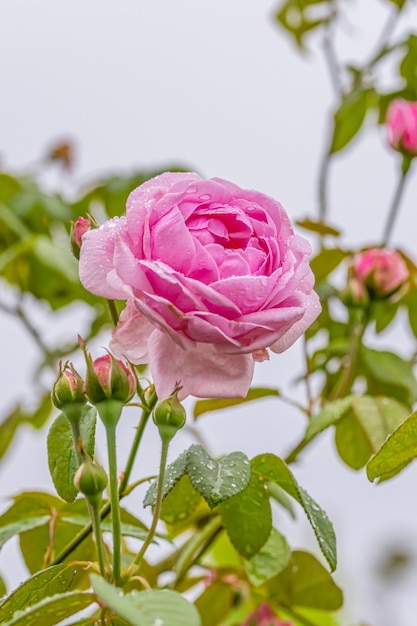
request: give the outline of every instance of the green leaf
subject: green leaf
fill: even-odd
[[[224,457],[219,461],[212,459],[204,448],[200,445],[192,445],[188,451],[188,457],[187,464],[188,474],[192,485],[203,497],[211,509],[228,499],[238,494],[244,490],[249,483],[251,474],[251,468],[248,458],[242,452],[234,452]]]
[[[119,589],[108,583],[100,577],[93,575],[91,578],[93,587],[101,601],[119,616],[125,619],[133,626],[160,626],[164,625],[175,626],[201,626],[201,621],[197,609],[179,594],[170,590],[148,590],[140,592],[133,591],[125,594]]]
[[[293,519],[295,519],[295,514],[294,507],[291,500],[286,493],[280,486],[273,482],[268,482],[268,490],[272,498],[284,508],[285,508]]]
[[[326,514],[310,496],[298,484],[292,473],[283,460],[272,454],[262,454],[251,460],[252,471],[264,480],[275,482],[301,504],[313,529],[323,554],[329,564],[332,571],[336,568],[337,561],[336,548],[336,540],[332,524]]]
[[[74,484],[74,477],[79,464],[77,457],[70,424],[66,417],[61,413],[57,417],[50,428],[47,441],[49,470],[57,492],[60,497],[67,502],[72,502],[76,499],[78,492]],[[93,457],[94,451],[96,416],[97,411],[94,407],[86,406],[83,410],[80,425],[82,439],[86,450],[89,455]]]
[[[407,51],[400,65],[400,74],[405,80],[408,88],[415,92],[417,89],[417,65],[416,61],[417,57],[417,35],[413,33],[409,37],[407,43]]]
[[[271,599],[288,607],[308,607],[330,611],[338,610],[343,605],[343,596],[341,590],[334,582],[331,576],[315,557],[309,553],[301,551],[294,551],[287,567],[277,576],[267,583],[268,589]]]
[[[250,560],[246,562],[246,569],[249,580],[253,586],[258,587],[268,580],[281,572],[287,565],[291,556],[291,550],[284,536],[273,527],[271,533],[267,541],[258,553],[253,556]]]
[[[124,536],[128,536],[144,540],[147,534],[147,530],[136,525],[121,522],[121,534]],[[82,527],[90,523],[91,519],[88,515],[77,515],[65,514],[59,517],[64,522]],[[105,532],[112,532],[113,529],[111,520],[105,519],[101,521],[100,528]]]
[[[4,418],[0,426],[0,459],[4,456],[14,437],[17,430],[21,425],[28,424],[36,428],[41,428],[49,417],[52,410],[52,405],[49,391],[44,396],[40,398],[38,406],[34,412],[23,410],[21,406],[15,407],[8,416]]]
[[[417,400],[417,381],[415,377],[411,363],[403,359],[398,355],[392,352],[375,350],[362,346],[361,349],[361,362],[365,370],[371,395],[391,395],[410,406]]]
[[[351,468],[357,470],[362,468],[373,454],[378,450],[388,435],[407,417],[408,413],[406,408],[391,398],[373,398],[368,396],[358,397],[351,398],[350,405],[336,425],[335,439],[338,452],[343,461]]]
[[[164,483],[163,494],[163,499],[167,496],[187,470],[187,459],[188,451],[184,451],[176,460],[167,467]],[[149,488],[145,496],[143,503],[144,507],[151,506],[155,504],[157,492],[158,480],[156,479]]]
[[[64,593],[69,590],[78,566],[64,564],[60,564],[46,569],[39,572],[24,582],[6,598],[1,602],[0,609],[0,623],[11,619],[16,611],[25,609],[46,597]]]
[[[335,270],[347,255],[348,253],[338,248],[328,248],[323,250],[311,260],[310,265],[316,279],[317,284],[323,281],[331,272]]]
[[[249,402],[266,397],[279,397],[280,393],[277,389],[269,388],[251,388],[245,398],[238,398],[228,399],[222,398],[198,400],[195,405],[194,410],[194,417],[195,419],[201,415],[208,412],[215,411]]]
[[[40,515],[38,516],[33,516],[10,523],[1,527],[0,530],[0,549],[12,536],[19,534],[46,524],[50,521],[50,515]]]
[[[231,585],[220,581],[215,581],[207,587],[194,603],[201,617],[202,626],[217,626],[223,623],[224,619],[232,609],[235,593]]]
[[[201,495],[195,490],[190,481],[188,475],[184,475],[174,487],[171,492],[167,495],[162,504],[160,517],[165,523],[173,525],[183,521],[194,511],[201,499]]]
[[[272,526],[272,517],[268,494],[263,483],[256,474],[252,474],[249,484],[244,491],[222,503],[219,507],[224,526],[232,543],[238,552],[247,559],[252,558],[262,547],[266,542],[270,534]]]
[[[2,577],[0,577],[0,599],[5,597],[7,594],[7,588],[5,583]]]
[[[417,457],[417,412],[414,412],[390,435],[376,454],[372,458],[367,465],[367,476],[371,482],[377,478],[381,479],[388,478],[395,475],[404,468]]]
[[[55,595],[51,597],[47,597],[32,605],[27,609],[23,611],[19,611],[8,621],[3,623],[3,626],[54,626],[66,618],[88,607],[96,600],[93,594],[75,591]]]
[[[308,424],[305,435],[305,441],[309,442],[319,434],[332,425],[339,421],[349,408],[353,400],[354,396],[344,396],[346,397],[327,403],[323,409],[314,415],[312,417]]]
[[[390,302],[385,300],[383,301],[375,301],[373,304],[373,317],[375,320],[375,329],[377,333],[380,333],[388,327],[395,318],[398,311],[399,305],[397,302]]]
[[[320,221],[313,220],[309,218],[304,219],[295,221],[297,225],[306,230],[325,236],[330,235],[328,236],[338,237],[341,235],[341,231],[328,224]]]
[[[328,0],[288,0],[282,4],[276,15],[277,21],[294,37],[297,44],[300,49],[304,48],[304,41],[305,35],[326,23],[330,18],[330,12],[326,11],[324,14],[317,18],[309,10],[312,5],[319,5],[324,6],[327,10]]]
[[[354,137],[360,129],[365,119],[369,100],[369,92],[356,89],[343,98],[342,102],[334,117],[334,127],[330,153],[334,153],[344,148]]]

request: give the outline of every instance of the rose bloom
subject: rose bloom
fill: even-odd
[[[168,173],[149,180],[129,194],[126,217],[111,219],[99,228],[84,233],[80,259],[80,278],[86,289],[104,298],[128,300],[114,333],[111,346],[116,356],[123,356],[134,363],[149,363],[158,396],[166,397],[180,384],[180,400],[191,394],[198,397],[245,397],[252,379],[255,361],[268,358],[267,348],[279,353],[291,346],[321,312],[318,297],[313,290],[314,278],[308,262],[311,250],[307,241],[294,233],[287,214],[278,202],[260,192],[244,190],[229,182],[216,178],[204,180],[194,173]]]
[[[248,619],[241,626],[293,626],[292,622],[285,621],[281,621],[272,611],[270,607],[267,603],[262,603],[257,609],[256,611],[249,615]]]
[[[391,146],[395,149],[412,156],[417,156],[417,102],[410,102],[399,99],[391,102],[387,112],[387,119],[388,139]]]
[[[373,248],[357,254],[354,259],[353,268],[354,273],[359,281],[376,297],[386,297],[392,294],[400,288],[409,277],[409,271],[401,255],[396,251],[377,248]]]

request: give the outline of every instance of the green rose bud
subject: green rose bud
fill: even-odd
[[[178,392],[178,388],[172,395],[167,398],[160,401],[155,407],[153,413],[153,419],[158,428],[162,440],[169,441],[175,436],[176,432],[184,426],[186,419],[186,413],[184,408],[178,400],[177,394]]]
[[[65,363],[64,368],[61,361],[59,368],[59,374],[52,391],[51,396],[53,404],[60,410],[70,422],[78,423],[81,417],[82,410],[87,401],[84,392],[84,381],[75,369],[71,363]]]
[[[98,507],[101,502],[103,490],[106,488],[108,481],[107,475],[104,469],[99,465],[93,462],[90,458],[86,456],[84,461],[78,468],[74,477],[74,485],[86,498],[89,503],[94,507]]]

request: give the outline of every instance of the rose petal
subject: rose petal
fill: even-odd
[[[110,347],[116,357],[122,358],[123,357],[135,364],[144,363],[148,363],[148,341],[151,334],[154,330],[154,326],[137,309],[133,301],[130,300],[120,316],[119,322],[113,332]]]
[[[158,397],[162,399],[170,395],[178,384],[183,386],[178,395],[180,400],[192,395],[199,397],[245,397],[248,391],[253,376],[254,362],[252,355],[239,355],[235,356],[221,355],[215,352],[210,344],[196,344],[195,348],[184,350],[175,344],[165,333],[155,330],[152,334],[149,341],[149,364]]]

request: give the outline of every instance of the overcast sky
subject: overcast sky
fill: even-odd
[[[293,219],[316,212],[316,176],[323,145],[326,119],[333,104],[332,91],[317,44],[313,43],[313,53],[302,59],[287,36],[272,21],[276,3],[270,0],[119,0],[36,0],[0,0],[0,156],[5,167],[21,168],[36,161],[50,143],[63,136],[76,140],[78,157],[75,180],[85,182],[100,173],[157,167],[179,161],[207,177],[218,176],[270,194],[280,200]],[[339,540],[340,568],[337,577],[346,590],[347,614],[345,626],[366,617],[373,626],[384,626],[391,607],[374,597],[370,577],[373,564],[394,533],[417,551],[417,506],[407,494],[415,491],[417,468],[409,468],[400,478],[378,488],[369,484],[364,474],[351,472],[336,458],[330,433],[313,445],[295,468],[296,476],[333,518]],[[348,242],[369,243],[379,238],[395,182],[398,158],[388,150],[382,130],[364,134],[343,156],[335,159],[331,189],[331,221],[343,227]],[[240,409],[203,418],[201,428],[215,454],[241,449],[251,455],[268,450],[282,455],[303,432],[303,418],[281,403],[265,401],[254,409],[258,439],[254,439],[250,412]],[[2,469],[2,495],[7,496],[19,489],[51,488],[45,453],[45,433],[26,432]],[[3,406],[10,406],[20,393],[36,354],[35,349],[16,321],[2,316],[0,330],[2,357],[0,362]],[[338,45],[343,57],[362,59],[371,49],[386,18],[388,1],[351,2]],[[300,345],[258,367],[254,383],[288,386],[299,370]],[[415,258],[417,177],[410,181],[394,241],[405,245]],[[394,597],[396,608],[395,626],[414,626],[417,602],[410,590],[417,582],[417,574]],[[12,541],[0,555],[0,571],[14,586],[24,575],[22,567],[15,565]],[[293,546],[317,548],[305,523],[295,524],[281,520]],[[148,433],[145,455],[137,472],[154,472],[159,453],[156,435]],[[120,439],[121,457],[135,421],[135,415],[124,422]],[[396,332],[384,345],[396,347],[409,340],[400,324]],[[191,442],[186,433],[173,445],[172,458]],[[403,29],[417,24],[416,10],[405,15]],[[39,318],[41,328],[50,322]],[[67,328],[71,317],[63,318]]]

